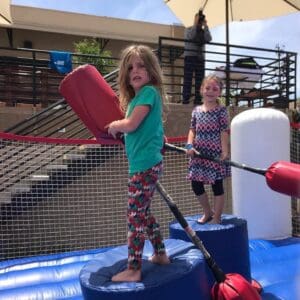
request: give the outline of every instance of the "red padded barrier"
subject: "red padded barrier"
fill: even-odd
[[[84,65],[77,68],[67,75],[62,81],[60,85],[59,90],[62,95],[75,112],[86,126],[96,138],[100,137],[108,131],[103,127],[112,121],[122,119],[124,115],[120,108],[118,97],[109,85],[95,67],[91,65]]]
[[[272,164],[268,169],[265,175],[268,186],[273,190],[293,197],[300,198],[300,164],[293,163],[284,161],[279,161]]]

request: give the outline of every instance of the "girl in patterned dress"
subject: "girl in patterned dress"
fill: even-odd
[[[141,45],[127,47],[122,53],[119,74],[120,98],[121,107],[127,112],[124,119],[112,122],[108,126],[108,132],[115,137],[119,133],[124,133],[125,139],[125,148],[129,164],[128,197],[127,217],[128,229],[128,264],[127,269],[113,276],[111,281],[141,281],[142,257],[145,239],[145,229],[155,251],[150,259],[153,263],[162,264],[170,263],[160,231],[159,226],[151,212],[150,206],[156,183],[160,176],[163,168],[161,151],[164,137],[162,117],[164,94],[162,83],[162,73],[157,59],[151,48]]]
[[[222,81],[214,75],[210,75],[203,80],[200,90],[203,100],[203,104],[194,108],[191,119],[191,125],[188,134],[187,144],[186,145],[187,153],[190,157],[188,177],[191,181],[192,189],[199,200],[204,212],[202,216],[197,222],[201,224],[209,223],[214,224],[221,223],[221,217],[224,205],[224,198],[223,179],[230,174],[230,167],[216,162],[195,157],[194,149],[204,155],[218,157],[223,160],[228,158],[229,152],[228,117],[226,107],[220,105],[217,98],[221,95],[222,87]],[[211,184],[214,195],[214,209],[211,208],[204,188],[204,184]]]

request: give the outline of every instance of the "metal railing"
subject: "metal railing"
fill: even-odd
[[[62,99],[62,97],[59,92],[58,88],[61,81],[65,75],[58,72],[50,67],[50,55],[51,51],[43,50],[19,48],[15,49],[0,47],[0,101],[5,102],[7,106],[15,106],[21,103],[36,106],[46,107]],[[118,58],[111,57],[109,58],[96,55],[90,55],[71,53],[73,70],[80,64],[89,63],[97,63],[97,66],[101,68],[101,72],[103,76],[112,72],[117,68]]]
[[[245,105],[259,107],[264,106],[268,103],[273,105],[277,108],[287,108],[292,104],[295,108],[297,98],[296,93],[296,79],[297,53],[280,50],[275,50],[237,45],[230,45],[230,66],[226,69],[226,49],[225,44],[217,43],[209,43],[205,45],[205,73],[215,73],[226,80],[226,73],[229,73],[229,99],[226,99],[226,105]],[[184,70],[184,44],[185,40],[165,37],[159,37],[158,54],[166,81],[165,85],[172,102],[178,103],[182,101],[182,93]],[[240,68],[235,66],[235,62],[239,59],[248,57],[253,58],[257,64],[257,69]]]
[[[269,102],[280,108],[285,108],[296,103],[296,81],[297,53],[277,49],[273,50],[263,48],[247,47],[240,45],[230,45],[230,98],[227,105],[242,105],[246,103],[250,106],[262,106]],[[49,67],[51,51],[20,48],[15,49],[0,47],[0,101],[4,102],[9,106],[14,106],[20,103],[25,103],[46,107],[62,99],[57,88],[64,76]],[[183,82],[183,69],[184,61],[183,54],[185,40],[163,37],[159,37],[157,53],[159,57],[165,78],[165,86],[172,102],[181,102],[181,98]],[[219,76],[226,76],[225,64],[226,60],[226,45],[221,43],[207,43],[205,53],[205,73],[217,72]],[[109,58],[93,55],[71,53],[73,69],[78,66],[78,60],[82,64],[100,61],[103,65],[102,75],[106,75],[116,70],[118,63],[118,58],[113,57]],[[251,57],[257,62],[259,69],[255,71],[248,69],[243,70],[234,68],[234,63],[238,58]],[[116,90],[116,83],[111,86]]]

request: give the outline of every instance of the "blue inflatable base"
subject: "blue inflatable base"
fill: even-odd
[[[250,282],[251,280],[250,264],[249,259],[249,244],[247,226],[247,221],[232,215],[226,215],[222,215],[222,220],[221,224],[209,224],[201,225],[196,222],[202,215],[198,215],[186,216],[185,218],[189,226],[195,231],[197,235],[202,241],[205,247],[222,270],[226,273],[239,273]],[[177,221],[172,221],[169,227],[170,238],[189,241],[189,238],[181,226]]]
[[[15,300],[32,299],[36,300],[43,299],[49,299],[58,300],[62,299],[75,300],[83,300],[79,278],[80,271],[91,261],[97,258],[100,253],[110,250],[111,248],[90,250],[51,255],[9,260],[0,262],[0,299],[11,300]],[[251,277],[257,280],[263,286],[263,291],[261,295],[263,300],[293,300],[300,299],[300,238],[290,238],[272,241],[264,240],[250,240],[249,245]],[[171,292],[167,295],[172,295],[172,300],[190,299],[187,297],[178,297]],[[201,284],[206,284],[204,277],[201,277]]]
[[[288,300],[300,299],[300,238],[288,238],[286,239],[269,241],[265,240],[256,240],[250,241],[250,259],[251,263],[252,277],[260,283],[263,289],[262,299],[275,300],[281,299]]]
[[[0,262],[0,300],[17,300],[30,299],[34,300],[47,299],[60,300],[58,299],[79,300],[83,300],[79,279],[79,273],[86,263],[100,253],[110,250],[112,248],[104,248],[92,250],[80,251],[51,255],[40,256],[9,260]]]
[[[119,283],[111,282],[111,277],[117,273],[127,268],[127,260],[128,250],[127,246],[122,246],[100,254],[83,268],[80,273],[80,281],[84,298],[86,300],[113,300],[120,299],[124,300],[183,299],[195,300],[204,299],[209,299],[211,287],[214,281],[211,277],[206,263],[201,252],[191,243],[180,240],[169,239],[165,242],[167,252],[170,258],[171,263],[167,265],[159,265],[151,263],[147,260],[153,255],[153,249],[149,241],[146,242],[143,255],[142,274],[142,282],[121,282]]]

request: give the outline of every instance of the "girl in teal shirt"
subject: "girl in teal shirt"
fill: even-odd
[[[127,112],[124,119],[115,121],[107,125],[109,134],[115,137],[119,133],[124,133],[125,139],[125,148],[128,159],[129,167],[128,194],[127,220],[128,224],[128,265],[127,269],[113,276],[111,281],[141,281],[141,265],[146,231],[149,239],[153,246],[154,254],[150,259],[153,263],[164,264],[170,263],[160,231],[159,226],[151,212],[150,207],[153,194],[158,180],[163,170],[162,156],[161,152],[164,137],[162,116],[163,112],[163,100],[165,99],[162,82],[162,73],[156,56],[149,47],[141,45],[127,47],[122,53],[119,73],[120,101],[122,109]]]

